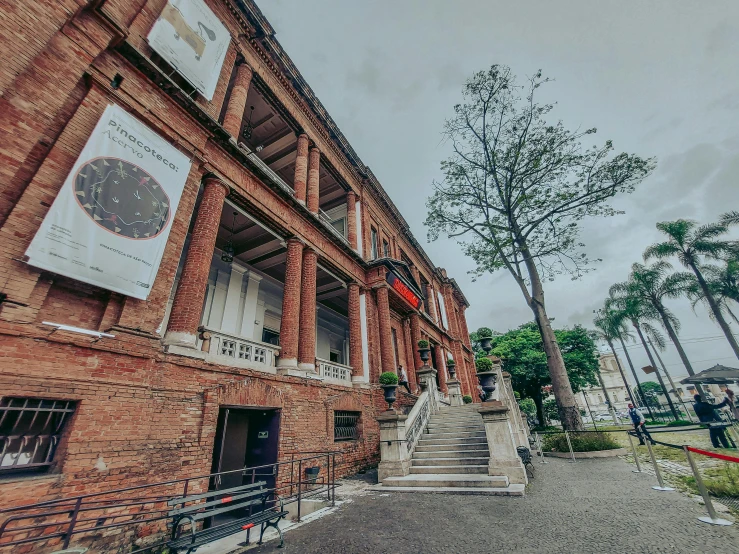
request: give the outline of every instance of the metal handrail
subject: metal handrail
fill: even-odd
[[[73,535],[92,532],[96,533],[107,529],[146,524],[169,519],[167,502],[172,499],[186,497],[194,482],[205,480],[206,489],[223,476],[239,473],[245,477],[250,475],[253,483],[259,470],[270,469],[269,475],[275,475],[276,487],[267,491],[277,495],[289,491],[282,501],[298,501],[298,519],[300,515],[302,499],[325,493],[330,501],[335,505],[335,491],[336,457],[342,454],[336,451],[327,451],[296,459],[293,452],[290,460],[191,477],[57,499],[0,510],[0,518],[6,517],[0,526],[0,548],[63,538],[63,548],[67,548]],[[302,464],[318,461],[327,468],[327,475],[316,481],[306,481],[302,473]],[[149,495],[145,491],[163,487],[181,489],[176,492]],[[290,466],[289,478],[280,480],[280,470]],[[141,552],[167,543],[165,539],[161,544],[150,545],[132,552]],[[304,490],[304,485],[319,485],[318,489]],[[121,508],[134,508],[140,506],[140,510],[129,510],[120,514]],[[295,462],[300,466],[296,480],[294,470]],[[102,512],[92,517],[83,515],[95,511]],[[13,527],[13,522],[32,522]],[[120,518],[130,518],[126,521],[115,522]],[[19,534],[23,537],[13,540],[13,536]],[[118,498],[102,498],[117,494]],[[29,536],[33,531],[37,531],[36,536]],[[55,516],[68,516],[61,520]],[[297,496],[293,491],[297,486]]]

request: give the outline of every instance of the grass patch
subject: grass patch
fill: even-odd
[[[716,497],[739,497],[739,465],[735,464],[727,464],[720,467],[712,468],[708,468],[701,470],[701,474],[703,482],[710,494]],[[698,489],[694,476],[682,476],[678,479],[692,491],[698,494]]]
[[[695,425],[693,422],[685,420],[678,420],[670,422],[665,426],[667,427],[675,427],[688,426]]]
[[[621,445],[608,434],[604,433],[584,433],[570,432],[570,439],[573,451],[578,452],[588,452],[604,450],[609,450],[621,448]],[[544,451],[569,452],[569,448],[564,434],[558,434],[545,437],[542,447]]]

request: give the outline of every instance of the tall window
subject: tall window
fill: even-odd
[[[376,228],[371,228],[371,259],[378,259],[378,234]]]
[[[390,256],[390,249],[388,241],[387,241],[383,239],[383,256],[389,258]]]
[[[0,402],[0,474],[14,472],[35,472],[47,470],[52,464],[55,452],[67,422],[75,410],[75,402],[71,401],[24,398],[3,398]]]

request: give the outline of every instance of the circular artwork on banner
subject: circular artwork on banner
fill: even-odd
[[[144,240],[156,237],[166,227],[170,214],[170,202],[168,196],[156,180],[141,168],[125,160],[103,157],[94,159],[83,164],[75,176],[74,189],[76,200],[87,215],[91,219],[98,225],[115,234],[134,240]]]

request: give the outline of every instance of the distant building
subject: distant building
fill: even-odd
[[[600,371],[608,395],[607,399],[604,396],[602,387],[599,385],[585,388],[584,390],[577,393],[576,398],[578,404],[581,409],[587,410],[588,404],[593,414],[602,413],[607,413],[609,409],[606,399],[612,404],[617,411],[622,411],[627,409],[630,400],[629,395],[618,368],[616,358],[613,354],[609,353],[600,355],[599,362]],[[585,394],[587,394],[587,404],[585,398]]]

